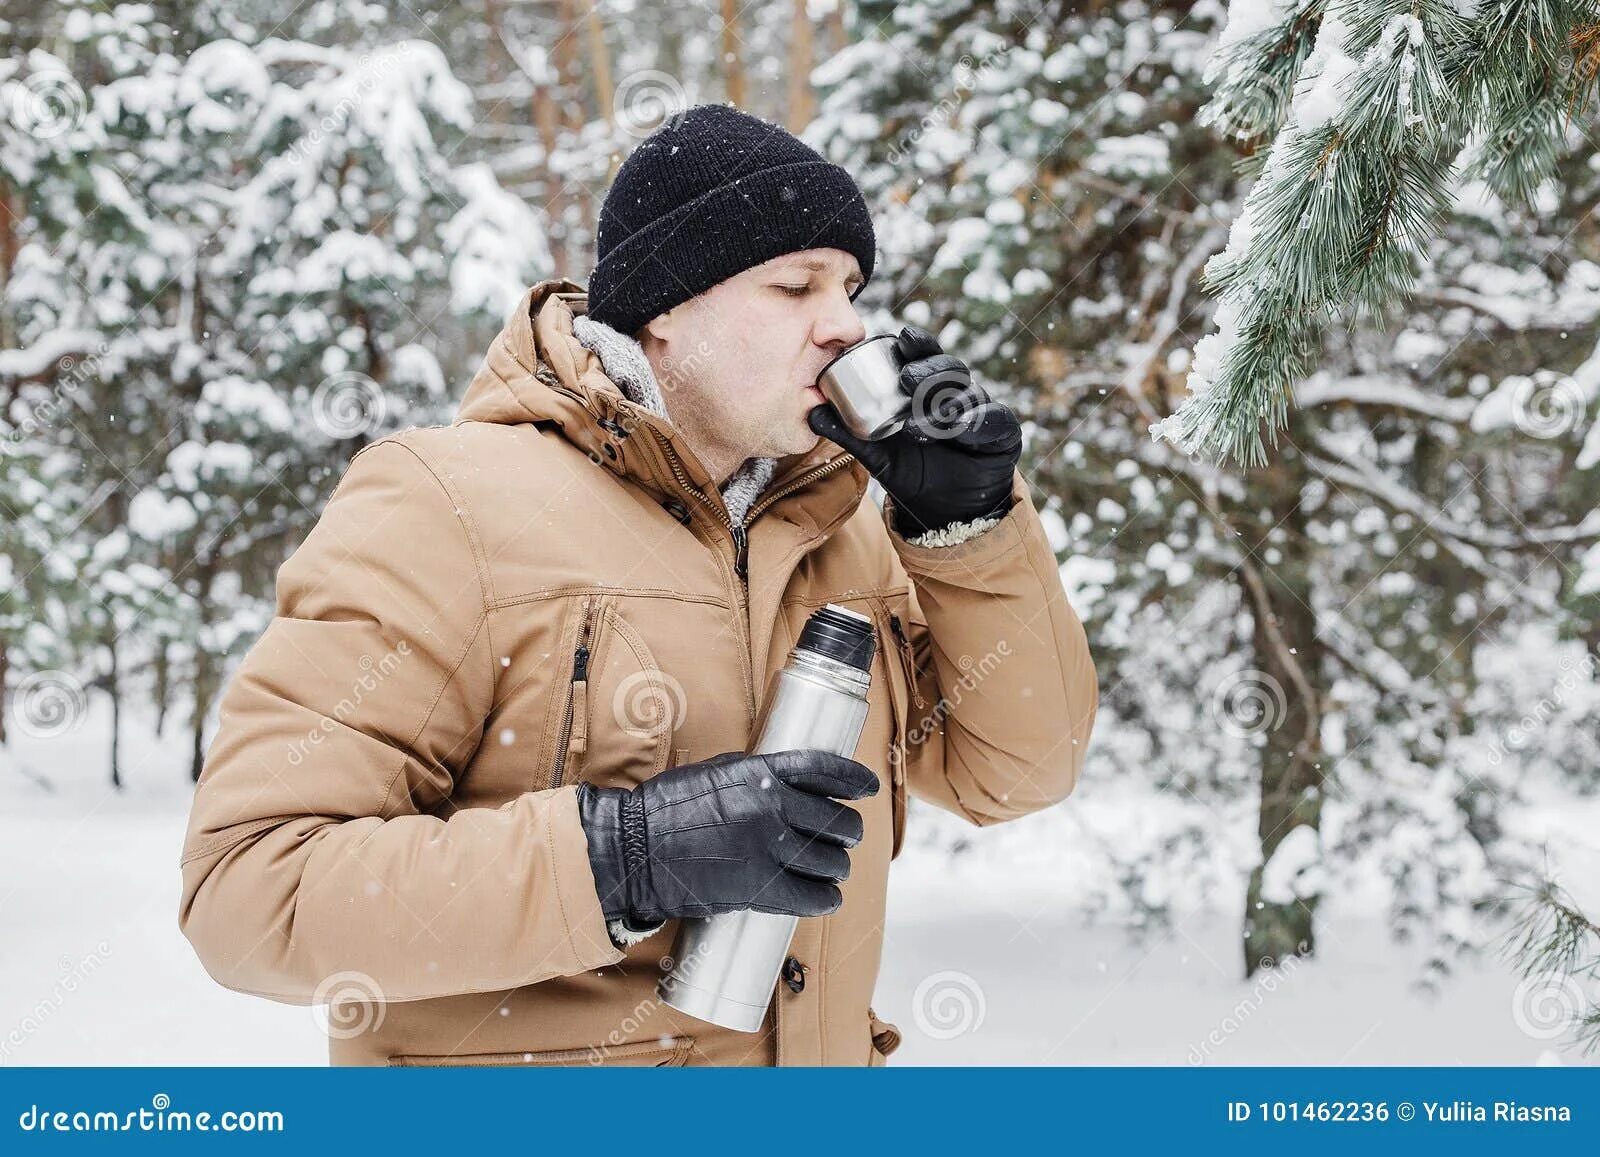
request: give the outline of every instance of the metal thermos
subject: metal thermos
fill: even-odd
[[[858,437],[876,441],[893,434],[904,425],[913,400],[901,389],[899,378],[903,364],[899,356],[894,335],[880,335],[867,338],[841,352],[818,374],[817,387],[838,412],[841,422]]]
[[[870,618],[830,603],[809,617],[785,667],[773,674],[752,754],[814,748],[853,757],[868,711],[867,694],[876,640]],[[671,1008],[704,1021],[741,1032],[760,1030],[799,918],[745,910],[706,918],[681,920],[672,952],[673,966],[658,983],[658,996]]]

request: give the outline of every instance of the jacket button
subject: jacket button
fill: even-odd
[[[792,956],[787,957],[783,965],[782,976],[786,984],[792,992],[797,994],[803,991],[805,984],[805,978],[806,966]]]

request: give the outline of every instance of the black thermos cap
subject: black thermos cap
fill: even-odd
[[[876,644],[875,634],[870,619],[846,608],[828,604],[811,615],[802,630],[797,646],[820,654],[863,671],[870,670]]]

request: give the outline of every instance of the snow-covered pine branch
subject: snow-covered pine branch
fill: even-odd
[[[1578,82],[1594,78],[1586,62],[1576,61],[1574,44],[1587,44],[1583,30],[1600,22],[1593,0],[1511,0],[1479,7],[1459,0],[1330,0],[1294,87],[1287,117],[1221,253],[1207,265],[1207,280],[1220,295],[1215,331],[1197,343],[1185,400],[1174,414],[1151,431],[1191,453],[1208,451],[1251,464],[1264,463],[1263,421],[1273,444],[1285,421],[1292,386],[1309,372],[1323,325],[1351,307],[1378,316],[1408,290],[1453,196],[1457,156],[1474,130],[1485,134],[1468,167],[1501,194],[1524,204],[1546,180],[1563,146],[1563,128],[1551,102],[1576,101]],[[1224,37],[1216,68],[1222,79],[1212,120],[1235,135],[1257,135],[1271,120],[1271,94],[1291,69],[1307,24],[1305,5],[1247,0],[1229,11],[1246,31]]]
[[[1228,7],[1228,22],[1205,71],[1203,81],[1216,87],[1213,95],[1201,112],[1200,120],[1251,149],[1244,161],[1258,163],[1265,154],[1256,147],[1269,140],[1286,118],[1295,83],[1310,52],[1329,0],[1237,0]]]

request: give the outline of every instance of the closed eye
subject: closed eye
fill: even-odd
[[[787,295],[794,297],[802,296],[809,292],[809,285],[794,286],[788,285],[779,285],[778,288]]]

